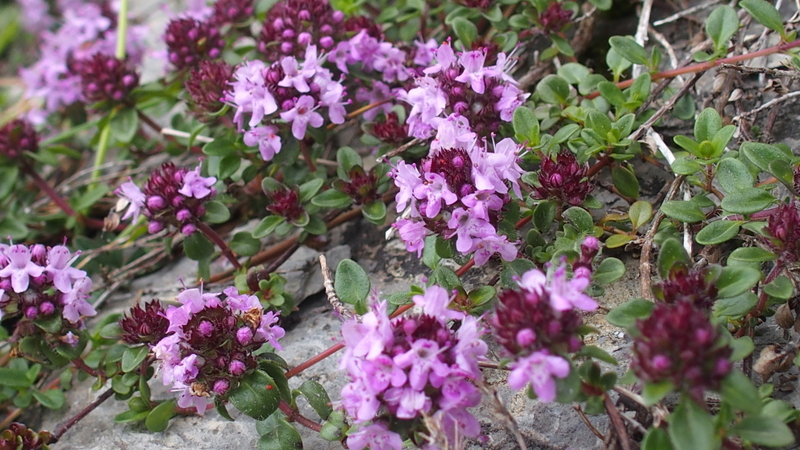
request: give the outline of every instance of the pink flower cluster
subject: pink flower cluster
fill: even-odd
[[[82,90],[81,81],[76,64],[88,60],[95,54],[114,56],[117,37],[115,18],[116,13],[110,3],[103,6],[89,2],[59,1],[63,15],[57,22],[61,24],[55,32],[48,29],[56,21],[46,14],[37,18],[37,23],[42,25],[39,36],[41,41],[39,60],[32,66],[21,70],[20,75],[26,84],[28,97],[43,101],[43,105],[34,109],[28,113],[28,119],[38,124],[44,122],[47,115],[75,102],[85,100]],[[129,26],[126,41],[128,62],[135,64],[142,60],[146,27],[135,25]],[[40,14],[39,9],[47,10],[39,2],[27,0],[26,5],[34,9],[32,14]]]
[[[60,339],[73,345],[77,343],[77,339],[70,330],[75,330],[83,327],[82,317],[94,316],[97,312],[86,300],[93,284],[85,271],[72,267],[78,255],[73,256],[66,246],[60,245],[49,248],[39,244],[28,247],[22,244],[10,245],[0,244],[0,319],[5,313],[20,313],[21,321],[17,326],[23,330],[22,335],[30,335],[36,333],[39,328],[31,324],[35,321],[51,317],[57,313],[65,321]]]
[[[504,53],[498,53],[495,65],[486,66],[487,48],[455,54],[449,42],[445,42],[435,50],[435,63],[423,70],[424,76],[415,79],[416,87],[399,93],[399,98],[410,104],[411,108],[407,121],[410,135],[419,138],[428,138],[433,135],[442,121],[446,118],[456,114],[466,118],[471,129],[481,135],[486,136],[498,131],[502,121],[510,121],[516,108],[524,102],[530,94],[525,93],[515,86],[515,81],[507,73],[514,62]]]
[[[399,189],[396,198],[398,212],[406,210],[405,216],[394,224],[409,251],[416,251],[421,256],[425,236],[431,232],[438,234],[447,239],[456,237],[456,249],[463,254],[474,253],[475,263],[483,266],[495,252],[508,261],[515,259],[517,254],[515,245],[497,231],[498,214],[511,199],[510,190],[519,198],[521,193],[518,181],[523,173],[517,162],[520,147],[510,138],[504,139],[494,145],[493,151],[489,150],[486,140],[480,143],[464,117],[453,115],[439,123],[436,139],[432,142],[430,155],[418,166],[400,161],[391,173]]]
[[[414,296],[413,301],[422,308],[423,314],[406,316],[392,320],[388,317],[385,302],[374,304],[371,311],[363,316],[360,321],[352,320],[344,324],[342,331],[346,348],[339,366],[348,372],[351,381],[342,390],[342,405],[347,413],[361,429],[347,438],[348,448],[360,450],[366,447],[401,450],[403,437],[388,428],[395,422],[413,420],[427,415],[437,422],[454,448],[459,448],[458,437],[476,437],[480,428],[478,422],[467,409],[480,403],[480,394],[472,382],[481,378],[478,362],[486,357],[487,345],[480,338],[483,332],[477,318],[449,309],[450,296],[446,290],[438,286],[432,286],[422,295]],[[447,326],[446,319],[461,321],[456,332]]]
[[[502,292],[499,296],[500,301],[494,314],[488,319],[499,342],[514,359],[508,366],[512,369],[507,382],[514,389],[522,389],[530,384],[541,401],[547,402],[554,401],[556,394],[555,378],[564,378],[570,373],[570,364],[560,353],[576,352],[583,345],[576,333],[582,323],[578,311],[591,311],[597,308],[597,303],[583,292],[590,284],[591,270],[581,263],[575,267],[575,273],[572,279],[568,279],[566,266],[551,267],[547,275],[536,268],[527,272],[516,282],[522,290],[510,290]],[[585,247],[593,247],[592,257],[597,251],[597,238],[587,237]]]
[[[300,61],[293,56],[286,56],[270,66],[259,60],[245,62],[236,71],[225,100],[236,108],[234,120],[244,133],[244,142],[248,145],[258,147],[264,160],[269,162],[281,149],[281,141],[276,124],[278,117],[291,125],[292,135],[299,140],[305,138],[308,125],[317,129],[325,123],[320,108],[324,108],[329,120],[337,125],[345,121],[344,86],[338,81],[334,80],[331,71],[321,66],[326,56],[319,56],[315,45],[310,45],[306,48],[304,61]],[[245,130],[245,115],[250,116]]]
[[[244,375],[256,369],[257,361],[253,352],[268,343],[277,349],[282,349],[277,341],[285,335],[284,329],[276,325],[278,314],[273,312],[265,312],[256,296],[240,294],[235,287],[229,287],[221,293],[204,293],[198,289],[186,289],[176,297],[182,306],[170,306],[166,311],[165,315],[169,322],[166,336],[153,346],[153,351],[160,364],[163,384],[175,392],[180,392],[178,403],[180,407],[194,406],[199,414],[203,414],[213,394],[223,396],[233,389]]]
[[[160,169],[155,170],[141,190],[132,180],[124,183],[114,192],[128,202],[127,209],[121,220],[131,218],[135,223],[140,213],[149,219],[148,232],[157,233],[169,225],[176,227],[187,237],[197,230],[196,224],[205,212],[204,204],[216,195],[216,190],[213,186],[218,180],[214,177],[205,177],[200,174],[200,165],[191,171],[185,168],[179,168],[171,163],[164,163]]]

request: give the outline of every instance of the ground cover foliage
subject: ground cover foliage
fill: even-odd
[[[169,23],[159,30],[129,14],[128,1],[23,0],[0,3],[0,234],[9,238],[0,247],[0,405],[4,412],[0,449],[59,448],[58,439],[103,401],[124,401],[129,409],[110,420],[163,432],[172,420],[213,410],[230,419],[229,407],[257,419],[260,449],[302,448],[299,426],[350,449],[455,448],[487,439],[472,411],[492,389],[483,381],[483,369],[506,370],[508,386],[540,401],[572,404],[580,416],[607,414],[609,429],[594,430],[608,448],[660,450],[783,447],[795,444],[800,412],[769,382],[800,365],[796,269],[800,254],[800,170],[790,142],[776,142],[774,127],[794,97],[799,65],[795,12],[763,0],[693,5],[677,2],[547,1],[218,0],[163,8]],[[352,220],[383,226],[429,269],[425,283],[387,297],[371,288],[370,275],[353,259],[324,270],[326,295],[342,323],[340,343],[294,368],[281,358],[284,322],[298,307],[276,270],[300,245],[323,246],[330,230]],[[197,263],[177,298],[150,299],[121,314],[100,314],[113,291],[181,253]],[[98,398],[52,433],[16,421],[35,408],[61,409],[70,386],[94,378]],[[585,319],[598,311],[631,336],[630,362],[622,363],[586,339],[597,332]],[[606,286],[622,278],[630,253],[639,256],[640,294],[610,311],[596,301]],[[325,358],[336,358],[349,383],[338,393],[310,380],[291,390],[287,380]],[[495,404],[521,449],[526,447],[525,433],[500,401]],[[610,32],[601,25],[627,15],[633,35]],[[487,282],[464,281],[465,273],[481,270]],[[173,397],[151,395],[155,384],[167,386]],[[316,416],[303,415],[297,401],[309,403]]]

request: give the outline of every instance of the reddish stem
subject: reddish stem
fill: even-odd
[[[758,51],[745,54],[690,65],[683,67],[660,72],[651,75],[651,81],[667,78],[673,78],[680,75],[705,71],[722,64],[733,64],[768,55],[788,50],[793,48],[800,47],[800,39],[788,43],[784,43]],[[635,80],[630,79],[615,84],[621,89],[623,89],[631,86]],[[586,96],[587,99],[593,99],[600,95],[599,90]]]
[[[63,435],[67,431],[79,421],[83,419],[87,415],[114,394],[114,390],[110,388],[104,392],[94,401],[65,423],[59,427],[52,435],[51,441],[48,443],[56,443]]]
[[[197,221],[196,223],[198,231],[200,231],[220,248],[224,256],[232,263],[236,270],[242,269],[242,265],[241,265],[233,252],[224,240],[212,228],[202,221]]]
[[[77,358],[70,361],[75,365],[75,367],[92,376],[98,378],[102,375],[102,371],[97,370],[90,367],[80,358]]]
[[[292,409],[290,405],[283,400],[281,400],[279,404],[280,409],[287,417],[290,421],[294,421],[305,427],[310,429],[316,432],[321,432],[322,425],[304,416],[298,411]]]

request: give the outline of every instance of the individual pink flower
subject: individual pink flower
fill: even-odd
[[[518,390],[523,388],[530,383],[534,391],[542,402],[550,402],[554,400],[556,395],[556,386],[554,378],[564,378],[570,373],[570,363],[560,356],[551,356],[546,350],[542,350],[517,360],[509,366],[512,370],[508,377],[508,383],[511,388]]]
[[[598,306],[595,300],[582,292],[590,285],[590,280],[586,273],[580,272],[571,280],[567,280],[566,267],[562,264],[552,274],[550,300],[553,308],[562,311],[574,308],[580,309],[586,311],[594,311]]]
[[[318,107],[315,103],[314,98],[308,95],[302,95],[296,102],[293,108],[288,111],[280,113],[281,118],[288,122],[292,122],[292,133],[296,139],[301,140],[305,137],[306,129],[309,124],[315,128],[322,126],[323,122],[323,117],[315,111]]]
[[[477,266],[481,266],[487,262],[492,255],[499,254],[502,259],[506,261],[512,261],[516,258],[518,251],[516,245],[508,240],[506,236],[491,235],[484,238],[476,245],[473,257]]]
[[[409,201],[413,199],[415,189],[420,185],[422,185],[422,181],[420,173],[416,166],[412,164],[408,164],[401,160],[390,173],[394,180],[395,184],[399,189],[395,199],[396,203],[396,212],[401,212],[405,209]]]
[[[379,422],[365,427],[361,427],[357,432],[349,435],[347,439],[347,447],[352,450],[362,450],[367,447],[371,450],[402,450],[403,446],[403,441],[398,433],[390,431],[385,423]]]
[[[184,176],[184,180],[183,185],[178,192],[187,197],[193,197],[198,199],[202,199],[214,193],[214,191],[212,187],[217,181],[216,177],[204,177],[200,175],[200,165],[192,171],[187,172]]]
[[[243,139],[245,144],[252,147],[257,145],[262,158],[264,161],[268,162],[272,160],[276,154],[280,152],[282,145],[280,135],[279,137],[277,127],[269,125],[270,126],[257,126],[245,132]]]
[[[66,293],[72,290],[72,283],[87,276],[86,272],[70,266],[79,256],[79,251],[73,258],[66,246],[60,245],[52,248],[48,251],[47,259],[48,263],[44,270],[44,272],[52,276],[54,285],[60,292]]]
[[[437,173],[426,172],[424,175],[425,183],[417,186],[414,190],[414,196],[420,200],[428,200],[422,212],[427,218],[434,218],[440,213],[442,200],[447,205],[451,205],[457,201],[458,197],[450,190],[444,177]]]
[[[416,295],[412,297],[412,301],[418,306],[422,308],[424,313],[439,318],[459,320],[465,317],[467,313],[447,308],[451,302],[451,296],[445,289],[435,284],[427,289],[424,295]]]
[[[472,90],[479,94],[483,94],[485,89],[484,76],[485,69],[484,66],[486,55],[485,51],[477,50],[463,53],[460,55],[458,61],[465,70],[454,80],[471,85]]]
[[[29,286],[30,277],[37,277],[43,274],[44,269],[31,261],[31,253],[27,246],[18,244],[6,249],[4,253],[9,262],[8,265],[0,270],[0,277],[5,278],[10,278],[12,287],[15,293],[20,293],[26,291]]]
[[[85,299],[88,297],[92,287],[92,282],[90,278],[86,277],[77,281],[73,286],[73,288],[69,293],[63,294],[63,300],[64,306],[62,314],[64,318],[73,323],[79,323],[81,316],[92,316],[96,315],[95,309]]]
[[[401,238],[405,243],[407,251],[412,252],[417,252],[418,257],[421,257],[424,246],[424,241],[427,234],[427,230],[425,227],[425,223],[419,220],[400,219],[393,225],[398,231]]]
[[[114,192],[128,201],[128,206],[126,211],[121,220],[126,220],[131,217],[133,217],[133,223],[137,220],[141,210],[144,206],[145,202],[145,195],[139,187],[131,181],[129,181],[120,185],[120,187]]]

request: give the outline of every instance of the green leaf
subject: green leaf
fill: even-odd
[[[735,249],[730,255],[728,259],[743,262],[764,262],[776,260],[777,255],[767,250],[757,247],[744,247]]]
[[[764,416],[747,416],[732,427],[729,431],[732,434],[740,436],[743,439],[757,445],[762,445],[770,447],[785,447],[795,443],[794,435],[787,425],[777,418]]]
[[[619,362],[608,353],[604,350],[594,345],[584,345],[578,353],[579,356],[583,356],[593,358],[616,366]]]
[[[517,141],[521,143],[527,141],[529,145],[535,146],[539,144],[539,137],[540,133],[539,128],[539,122],[534,113],[529,107],[521,106],[514,111],[512,122]]]
[[[739,26],[739,20],[735,9],[727,4],[714,9],[707,19],[705,27],[707,35],[711,38],[714,43],[714,47],[715,51],[720,50],[726,47],[729,40],[736,32]]]
[[[230,218],[230,212],[224,204],[218,201],[213,200],[206,203],[205,204],[206,211],[202,218],[203,221],[212,224],[217,224],[227,222]]]
[[[756,142],[746,141],[740,146],[739,151],[742,154],[755,165],[764,172],[769,172],[770,164],[774,161],[782,159],[788,161],[790,160],[791,156],[786,154],[777,147],[770,145]]]
[[[292,401],[292,394],[285,374],[285,370],[276,363],[268,360],[261,360],[259,363],[259,368],[269,375],[275,383],[275,385],[278,389],[280,394],[284,401],[288,403]]]
[[[456,17],[451,24],[453,31],[461,42],[465,49],[468,49],[472,47],[472,43],[478,38],[478,29],[472,22],[463,17]]]
[[[223,157],[232,155],[236,152],[236,148],[233,142],[229,136],[219,137],[208,143],[203,146],[202,151],[205,155]]]
[[[743,162],[737,159],[731,158],[725,158],[718,164],[717,168],[716,177],[725,192],[730,193],[745,188],[752,188],[754,184],[755,179]]]
[[[603,98],[613,105],[619,107],[623,106],[627,102],[627,98],[620,88],[613,83],[608,81],[603,81],[598,84],[597,88]]]
[[[5,199],[13,191],[19,176],[19,167],[15,165],[0,166],[0,200]]]
[[[121,143],[129,143],[134,137],[139,127],[139,119],[137,111],[135,108],[126,108],[117,112],[110,121],[111,133],[114,139]]]
[[[299,186],[299,194],[301,203],[306,203],[311,200],[312,197],[314,197],[320,189],[325,181],[319,178],[315,178],[308,181]]]
[[[690,201],[685,201],[671,200],[663,203],[661,209],[666,216],[672,219],[687,223],[694,223],[703,221],[707,218],[705,215],[696,204]]]
[[[186,237],[184,241],[184,254],[190,259],[198,261],[209,258],[214,254],[214,246],[201,232],[197,231]]]
[[[362,212],[364,217],[374,223],[383,223],[386,216],[386,207],[384,202],[380,199],[373,202],[368,203],[362,206]]]
[[[744,336],[739,338],[731,340],[728,344],[733,350],[733,351],[729,359],[734,362],[742,360],[751,354],[755,348],[752,338],[748,336]]]
[[[646,50],[632,38],[627,36],[612,36],[609,40],[610,47],[624,58],[633,63],[648,66],[649,60]]]
[[[66,400],[63,392],[59,389],[50,389],[45,391],[31,390],[33,397],[42,405],[49,409],[57,410],[63,407]]]
[[[783,36],[785,35],[781,14],[778,11],[771,3],[763,0],[742,0],[738,4],[743,8],[761,24]]]
[[[713,309],[714,315],[718,317],[728,317],[734,319],[742,317],[755,307],[757,302],[757,296],[751,292],[746,292],[733,297],[725,298],[715,301]]]
[[[352,167],[357,166],[361,166],[363,162],[361,156],[354,150],[350,147],[345,146],[340,148],[337,152],[337,156],[336,158],[341,168],[345,173],[349,172]]]
[[[325,208],[343,208],[348,206],[352,203],[352,199],[346,194],[340,191],[334,189],[330,189],[320,193],[310,200],[313,205]]]
[[[592,277],[593,281],[602,284],[608,285],[620,279],[625,273],[625,266],[619,259],[611,257],[606,258],[599,264]]]
[[[557,75],[551,75],[553,74],[547,76],[538,83],[535,90],[539,97],[543,102],[555,105],[565,105],[569,97],[570,91],[569,83],[563,78]]]
[[[739,370],[735,370],[722,380],[722,396],[725,402],[730,403],[736,410],[755,415],[759,414],[762,409],[762,402],[758,390],[752,382],[744,373]]]
[[[468,303],[473,307],[480,306],[488,302],[494,298],[496,294],[496,289],[491,286],[485,285],[477,288],[469,292],[467,299]]]
[[[295,395],[302,395],[308,402],[322,420],[327,420],[330,415],[333,411],[330,399],[324,387],[318,382],[311,380],[306,380],[294,391]]]
[[[607,322],[615,326],[626,328],[633,326],[638,319],[643,319],[649,317],[654,307],[654,303],[646,299],[636,298],[628,301],[610,310],[606,317]]]
[[[624,166],[617,166],[612,169],[612,180],[614,185],[622,195],[635,199],[639,198],[639,183],[637,178],[633,172]]]
[[[601,136],[606,136],[612,127],[611,121],[607,115],[595,110],[588,111],[585,122],[585,126],[597,132]]]
[[[637,201],[630,206],[628,215],[632,225],[633,231],[635,231],[650,220],[653,216],[653,211],[652,206],[649,202],[643,201]]]
[[[676,450],[715,450],[720,448],[721,440],[717,433],[710,415],[687,396],[684,396],[678,406],[669,417],[669,425],[668,433]]]
[[[175,414],[176,400],[168,400],[158,405],[150,411],[145,420],[145,424],[148,430],[155,432],[159,432],[163,431],[167,428],[169,421]]]
[[[702,245],[715,245],[725,242],[734,237],[738,234],[742,222],[721,219],[710,223],[707,225],[696,235],[695,240]]]
[[[650,382],[646,383],[642,392],[642,397],[646,406],[651,406],[656,404],[668,394],[674,390],[674,384],[669,381],[656,382]]]
[[[769,283],[763,286],[764,292],[773,297],[785,300],[787,300],[791,298],[794,292],[794,286],[789,278],[784,275],[781,275]]]
[[[790,190],[795,191],[794,182],[794,175],[793,166],[788,162],[782,159],[779,159],[771,162],[769,166],[769,172],[773,174],[780,182],[787,186]]]
[[[573,206],[563,212],[563,217],[567,219],[571,223],[582,233],[591,234],[594,229],[594,221],[590,213],[581,207]]]
[[[743,293],[749,290],[759,282],[762,276],[761,271],[747,266],[728,266],[723,268],[722,272],[716,283],[718,290],[718,295],[720,298],[733,297]]]
[[[667,432],[661,428],[651,428],[647,433],[642,441],[641,450],[673,450],[672,444],[670,442]]]
[[[78,211],[83,211],[88,209],[101,199],[108,193],[109,189],[107,185],[101,184],[90,188],[73,202],[72,203],[73,208]]]
[[[277,410],[280,400],[280,393],[273,378],[266,373],[260,370],[256,370],[242,378],[238,386],[230,391],[229,398],[231,402],[237,409],[245,414],[258,420],[264,420]]]
[[[542,232],[549,230],[555,219],[556,210],[557,206],[555,202],[551,201],[543,201],[536,206],[533,212],[532,220],[535,227]]]
[[[149,350],[147,345],[142,345],[144,346],[132,347],[125,350],[122,357],[121,364],[121,368],[123,372],[131,372],[140,366],[146,357]]]
[[[679,241],[673,238],[669,238],[664,241],[659,252],[657,263],[659,276],[665,280],[673,266],[677,263],[681,263],[687,266],[691,265],[691,261],[685,250]]]
[[[120,424],[129,423],[133,423],[138,422],[143,420],[150,414],[150,410],[143,411],[139,412],[131,410],[129,410],[115,416],[114,422]]]
[[[606,248],[618,248],[623,246],[636,239],[634,236],[626,234],[613,234],[606,239],[605,244]]]
[[[559,144],[565,142],[578,132],[580,131],[580,126],[576,124],[567,124],[559,129],[553,136],[550,142],[551,145]]]
[[[775,197],[767,191],[757,188],[745,188],[740,190],[728,193],[721,201],[721,207],[728,212],[740,214],[750,214],[765,210],[776,201]]]
[[[229,246],[236,254],[247,257],[255,255],[261,249],[261,240],[253,238],[252,234],[246,231],[242,231],[235,234],[232,239],[228,244]]]
[[[296,450],[303,449],[302,438],[296,429],[280,414],[274,414],[257,424],[257,428],[261,436],[257,444],[257,450]]]
[[[722,121],[717,111],[713,108],[705,108],[698,116],[695,122],[694,129],[694,137],[697,142],[711,141],[719,130],[722,128]]]
[[[681,175],[692,175],[701,170],[702,166],[694,160],[683,156],[675,158],[670,167],[674,173]]]
[[[285,220],[282,216],[270,215],[261,220],[260,222],[253,231],[253,237],[258,239],[266,236],[272,233],[279,226],[285,222]]]
[[[338,264],[335,275],[334,288],[341,301],[348,304],[364,303],[368,296],[371,284],[368,275],[360,265],[350,259],[344,259]]]

